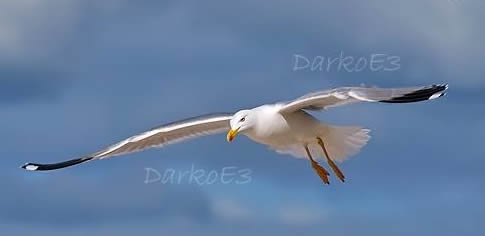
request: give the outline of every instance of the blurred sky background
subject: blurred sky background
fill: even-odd
[[[483,28],[485,4],[482,0],[350,1],[304,0],[300,1],[251,0],[241,1],[171,1],[18,0],[0,2],[0,134],[2,163],[0,167],[0,235],[170,235],[296,235],[484,235],[485,201],[485,161],[484,78],[485,32]],[[199,139],[167,147],[47,173],[28,172],[18,168],[25,162],[57,162],[91,153],[129,136],[161,124],[210,112],[230,112],[266,103],[292,99],[311,91],[341,86],[368,86],[391,87],[425,85],[435,83],[450,83],[448,95],[440,99],[416,104],[356,104],[313,115],[332,124],[360,125],[371,129],[372,139],[357,157],[340,165],[349,180],[343,185],[332,176],[331,186],[324,186],[306,161],[275,153],[243,136],[228,145],[224,134]],[[385,54],[400,57],[400,68],[394,71],[362,72],[294,70],[294,55],[336,57],[342,52],[353,57],[368,57],[373,54]],[[250,168],[251,183],[199,185],[183,181],[179,184],[145,183],[145,168],[189,170],[193,164],[198,169],[219,171],[225,167]]]

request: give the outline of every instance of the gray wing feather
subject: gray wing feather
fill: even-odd
[[[280,111],[281,113],[289,112],[293,112],[300,109],[307,110],[320,110],[362,101],[371,102],[402,103],[417,102],[436,98],[445,95],[444,91],[449,87],[443,84],[438,85],[435,85],[419,87],[403,88],[376,88],[354,87],[344,87],[323,91],[311,93],[303,96],[293,101],[284,104]]]
[[[218,113],[195,117],[171,123],[154,128],[150,130],[126,139],[97,152],[87,156],[62,162],[50,164],[45,164],[27,163],[21,168],[34,171],[41,171],[58,169],[82,163],[87,161],[111,157],[143,150],[152,147],[160,147],[197,137],[207,135],[223,132],[228,130],[230,126],[229,122],[232,117],[231,113]]]
[[[226,131],[229,129],[229,121],[233,114],[225,113],[218,113],[191,118],[163,125],[137,135],[126,139],[111,146],[92,155],[94,159],[102,159],[110,157],[144,150],[144,149],[152,147],[161,147],[204,135],[209,135]]]

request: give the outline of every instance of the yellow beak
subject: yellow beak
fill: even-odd
[[[239,128],[235,130],[231,129],[230,130],[227,134],[227,140],[228,142],[232,142],[236,135],[238,134]]]

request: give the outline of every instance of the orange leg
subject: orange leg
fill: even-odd
[[[330,157],[325,147],[325,145],[323,141],[320,137],[317,137],[317,140],[319,144],[322,148],[325,155],[328,163],[338,178],[343,182],[345,182],[345,177],[338,167]]]
[[[329,177],[328,179],[329,174],[328,171],[327,171],[315,161],[312,157],[307,145],[306,144],[305,149],[306,151],[308,156],[310,159],[312,167],[325,184],[330,184]]]

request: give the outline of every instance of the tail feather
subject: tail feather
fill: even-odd
[[[335,126],[325,125],[322,129],[321,137],[330,156],[334,161],[341,162],[347,159],[351,156],[359,152],[362,147],[365,146],[370,138],[369,134],[370,130],[359,127],[351,126]]]
[[[351,156],[359,152],[362,147],[366,145],[370,137],[368,134],[371,130],[353,126],[336,126],[321,124],[316,133],[323,141],[331,159],[337,162],[341,162],[347,159]],[[272,149],[283,154],[289,154],[297,158],[308,158],[304,147],[300,142],[299,144],[280,146],[268,146]],[[308,148],[315,159],[326,160],[324,155],[325,155],[321,147],[318,143],[316,137],[314,141],[308,144]]]

